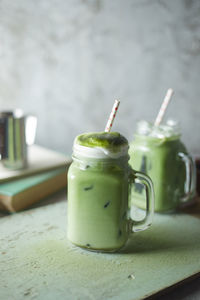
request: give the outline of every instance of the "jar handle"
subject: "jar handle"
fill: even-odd
[[[145,174],[131,169],[130,178],[131,189],[133,188],[134,184],[135,183],[139,183],[143,185],[144,187],[146,199],[146,214],[144,218],[144,219],[138,221],[134,220],[131,217],[131,224],[132,226],[131,231],[134,232],[142,231],[147,229],[152,223],[154,211],[154,191],[153,184],[149,176],[145,175]]]
[[[182,160],[185,164],[186,174],[186,178],[185,185],[184,190],[185,188],[185,193],[183,197],[181,198],[181,202],[185,202],[188,201],[191,196],[194,195],[195,189],[196,178],[196,174],[195,165],[192,158],[189,155],[182,152],[179,152],[178,155]]]

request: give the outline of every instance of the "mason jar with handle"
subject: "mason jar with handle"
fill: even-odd
[[[170,120],[166,124],[155,127],[151,124],[145,121],[139,122],[137,128],[134,139],[130,144],[129,154],[130,156],[130,165],[136,170],[144,172],[152,179],[154,185],[155,197],[155,212],[168,212],[173,211],[185,203],[188,203],[195,196],[195,184],[196,180],[195,175],[195,166],[193,161],[185,146],[180,139],[181,135],[179,126],[176,121]],[[143,199],[143,196],[145,192],[143,186],[137,183],[133,190],[133,200],[139,208],[145,208],[146,205]]]
[[[133,232],[147,229],[151,225],[154,208],[154,195],[152,183],[150,178],[144,174],[135,171],[128,165],[128,142],[123,136],[116,132],[107,133],[103,132],[91,133],[79,135],[75,140],[73,150],[73,162],[69,168],[68,177],[68,199],[67,238],[74,244],[89,250],[111,252],[117,251],[124,246]],[[144,201],[146,201],[146,214],[144,219],[139,221],[134,221],[130,216],[130,207],[129,203],[131,190],[134,186],[135,181],[139,182],[144,186],[145,192]]]

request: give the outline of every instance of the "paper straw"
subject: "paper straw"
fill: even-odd
[[[161,122],[166,111],[168,105],[174,92],[173,89],[169,88],[167,92],[162,104],[156,119],[154,124],[155,126],[159,126]]]
[[[105,128],[105,132],[110,132],[111,129],[116,115],[120,102],[121,101],[115,100],[112,110],[107,123]]]

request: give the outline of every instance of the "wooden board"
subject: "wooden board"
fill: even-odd
[[[0,268],[1,272],[0,291],[0,299],[35,299],[41,300],[70,299],[79,299],[83,300],[94,299],[133,300],[142,299],[163,290],[200,272],[200,219],[184,214],[156,215],[154,219],[154,225],[146,231],[133,234],[126,248],[121,253],[105,254],[90,252],[72,246],[66,239],[66,218],[67,204],[65,200],[57,203],[9,216],[1,217],[0,222]]]

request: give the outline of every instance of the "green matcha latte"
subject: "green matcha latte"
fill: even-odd
[[[91,249],[97,249],[107,251],[112,251],[122,247],[127,240],[129,227],[128,225],[127,212],[128,187],[127,172],[124,171],[124,161],[128,161],[127,151],[128,149],[128,142],[123,136],[116,132],[109,133],[101,132],[99,133],[92,133],[82,134],[76,137],[73,150],[73,162],[69,169],[68,178],[68,239],[73,243],[79,246]]]
[[[98,133],[88,133],[77,136],[74,143],[73,152],[73,162],[69,168],[68,177],[68,218],[67,235],[69,240],[75,245],[92,250],[112,252],[117,250],[124,246],[132,229],[133,222],[129,216],[128,204],[129,194],[129,185],[137,178],[128,164],[128,141],[120,133],[114,132],[100,132]]]

